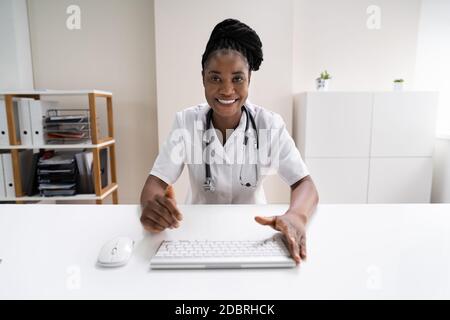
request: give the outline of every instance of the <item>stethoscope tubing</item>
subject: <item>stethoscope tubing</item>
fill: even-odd
[[[246,113],[246,121],[245,130],[244,134],[245,134],[243,145],[244,144],[245,148],[247,147],[248,139],[247,133],[249,126],[249,119],[252,126],[255,131],[256,137],[256,146],[257,152],[259,149],[259,141],[258,132],[254,118],[248,110],[245,105],[241,107],[242,111]],[[205,190],[210,191],[214,191],[215,187],[214,188],[211,172],[210,164],[206,160],[205,167],[205,175],[206,177],[204,185]],[[213,109],[211,108],[208,112],[206,116],[206,132],[211,128]],[[211,141],[209,139],[206,143],[207,147]],[[248,184],[245,185],[248,186]],[[240,178],[241,180],[241,175]]]

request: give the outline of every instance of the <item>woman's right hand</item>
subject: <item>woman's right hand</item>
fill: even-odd
[[[142,212],[140,220],[143,226],[147,231],[154,232],[160,232],[168,228],[178,228],[182,219],[182,215],[178,209],[176,203],[173,188],[172,186],[168,186],[164,194],[156,193],[142,203]]]

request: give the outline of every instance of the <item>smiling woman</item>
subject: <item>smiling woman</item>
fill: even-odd
[[[176,115],[171,134],[162,147],[141,193],[142,216],[141,221],[144,227],[151,232],[159,232],[167,228],[179,227],[182,216],[177,207],[171,186],[180,177],[185,164],[189,168],[190,188],[186,202],[194,204],[264,204],[266,201],[262,183],[266,176],[275,172],[291,187],[291,202],[288,211],[282,215],[271,217],[254,217],[258,223],[270,226],[284,234],[289,244],[290,252],[297,263],[306,257],[306,224],[318,203],[318,196],[313,182],[299,152],[287,130],[283,120],[280,115],[247,101],[252,71],[257,71],[263,60],[262,44],[256,32],[246,24],[234,19],[226,19],[215,26],[211,34],[201,61],[201,72],[206,102],[180,111]],[[190,154],[199,154],[203,155],[203,161],[193,163],[188,160]],[[200,146],[201,150],[195,150]]]

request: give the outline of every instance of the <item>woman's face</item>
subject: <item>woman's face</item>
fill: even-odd
[[[202,73],[203,83],[205,90],[205,96],[208,103],[219,117],[240,117],[240,109],[244,104],[248,96],[248,91],[251,73],[246,59],[243,55],[236,51],[232,50],[222,50],[212,54],[208,60]]]

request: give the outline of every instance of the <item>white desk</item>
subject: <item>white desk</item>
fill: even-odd
[[[0,286],[0,298],[57,298],[61,299],[98,298],[177,299],[238,299],[383,298],[450,298],[450,205],[320,205],[308,229],[308,261],[296,269],[159,271],[149,269],[149,260],[162,239],[258,239],[273,235],[271,229],[259,225],[252,219],[255,214],[270,215],[283,213],[287,205],[252,206],[180,206],[185,218],[180,228],[155,235],[148,234],[142,230],[139,220],[139,207],[132,205],[0,205]],[[135,254],[127,266],[117,269],[99,269],[95,264],[98,252],[105,241],[118,235],[128,235],[136,240]]]

